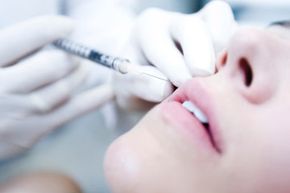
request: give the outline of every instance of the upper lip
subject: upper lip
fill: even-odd
[[[216,117],[216,113],[215,113],[213,96],[210,94],[205,84],[200,79],[196,78],[189,81],[184,85],[176,90],[165,102],[168,101],[175,101],[181,103],[181,104],[186,101],[189,101],[195,104],[206,116],[208,120],[209,127],[209,131],[208,134],[211,139],[211,142],[213,146],[218,153],[222,153],[222,149],[221,138],[219,131],[220,131]]]

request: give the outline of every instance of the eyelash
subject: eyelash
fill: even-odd
[[[276,26],[281,26],[285,27],[290,28],[290,20],[281,20],[283,21],[279,21],[271,22],[269,25],[269,26],[273,26],[278,25]]]

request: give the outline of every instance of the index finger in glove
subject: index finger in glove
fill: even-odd
[[[73,27],[72,21],[64,17],[56,16],[47,16],[33,19],[8,27],[0,31],[0,66],[4,66],[16,61],[17,60],[35,50],[55,40],[63,37],[67,35],[72,31]]]
[[[223,50],[230,38],[236,30],[237,28],[237,24],[234,18],[233,12],[230,7],[229,4],[223,1],[213,1],[209,3],[208,3],[204,8],[200,10],[198,14],[206,24],[210,33],[215,46],[215,51],[219,53],[222,49]]]
[[[169,24],[171,20],[171,15],[167,13],[157,9],[152,9],[147,11],[143,17],[145,19],[140,19],[138,27],[139,36],[138,38],[140,46],[146,57],[149,61],[151,63],[159,69],[163,74],[167,76],[172,83],[176,86],[179,86],[187,80],[191,78],[190,72],[186,65],[182,54],[178,48],[175,44],[174,39],[172,39],[169,29]]]
[[[196,15],[189,16],[181,16],[177,18],[172,23],[170,29],[174,39],[178,42],[181,47],[184,57],[185,62],[187,66],[190,71],[192,76],[203,76],[213,74],[215,70],[215,53],[213,43],[209,32],[207,27],[203,21]]]

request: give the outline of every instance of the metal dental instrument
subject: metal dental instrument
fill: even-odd
[[[54,46],[67,52],[89,60],[95,62],[104,66],[108,68],[110,68],[123,74],[129,73],[128,72],[128,67],[130,63],[131,62],[127,59],[106,55],[90,48],[81,44],[79,44],[67,39],[60,39],[53,42]]]

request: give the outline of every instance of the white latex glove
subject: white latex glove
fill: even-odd
[[[131,38],[124,52],[123,56],[129,58],[134,65],[139,64],[138,73],[133,73],[122,76],[117,76],[115,81],[117,93],[117,100],[122,107],[131,106],[133,98],[137,98],[153,102],[159,102],[166,98],[172,91],[168,82],[159,79],[144,75],[143,71],[154,74],[159,77],[167,78],[174,86],[178,87],[191,77],[200,76],[207,76],[213,74],[216,70],[215,66],[216,54],[224,48],[236,27],[236,23],[234,19],[232,11],[228,4],[222,1],[213,1],[208,4],[199,12],[192,14],[186,14],[171,12],[153,8],[146,11],[137,19]]]
[[[61,17],[51,16],[38,18],[28,21],[0,30],[0,159],[7,158],[28,149],[42,137],[46,135],[61,125],[85,113],[95,109],[106,101],[112,99],[113,93],[110,86],[104,85],[93,90],[90,90],[77,95],[75,93],[88,74],[86,66],[77,64],[65,54],[60,51],[48,51],[36,52],[36,50],[49,43],[57,39],[68,35],[72,30],[73,26],[71,20]]]

